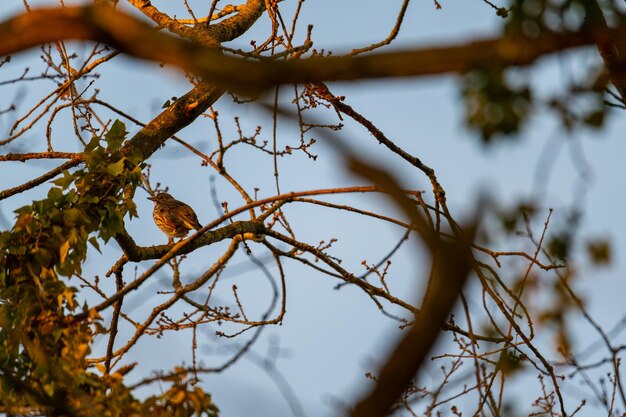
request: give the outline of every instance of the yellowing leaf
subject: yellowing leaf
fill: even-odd
[[[15,225],[16,228],[23,228],[27,225],[31,223],[34,217],[35,216],[31,213],[21,213],[18,217],[18,218]]]
[[[74,292],[71,288],[66,288],[63,292],[63,297],[64,295],[66,302],[67,300],[67,305],[70,310],[75,310],[73,309],[77,306],[76,305],[74,298]]]
[[[181,404],[185,399],[185,391],[181,390],[178,390],[171,398],[171,400],[170,400],[172,404],[177,405]]]
[[[95,308],[91,308],[90,310],[89,308],[89,319],[92,320],[98,319],[102,319],[102,318],[99,313]]]
[[[64,263],[69,251],[70,245],[69,239],[61,245],[60,250],[60,262],[61,264]]]
[[[52,280],[55,279],[55,275],[54,270],[44,267],[42,267],[41,272],[41,278],[45,280],[50,279]]]

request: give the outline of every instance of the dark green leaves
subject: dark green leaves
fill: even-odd
[[[125,158],[122,158],[116,162],[108,164],[103,171],[110,175],[114,176],[118,176],[119,175],[123,172],[124,168],[124,164]]]
[[[513,86],[502,71],[494,70],[477,70],[468,73],[464,79],[462,94],[465,101],[465,121],[467,126],[479,132],[484,143],[489,144],[498,136],[510,136],[518,132],[529,115],[532,104],[532,97],[530,88],[525,85]]]
[[[499,210],[497,214],[502,230],[508,235],[514,234],[525,228],[525,220],[533,217],[537,210],[531,202],[521,202],[515,206],[507,209]]]
[[[76,289],[68,286],[61,276],[70,277],[80,274],[87,252],[87,241],[99,251],[98,236],[105,241],[123,230],[123,219],[128,211],[134,213],[133,192],[140,179],[141,167],[120,151],[127,133],[123,123],[116,121],[104,136],[106,147],[101,146],[100,138],[94,137],[85,148],[85,163],[83,168],[65,172],[52,182],[45,198],[18,209],[16,222],[11,231],[0,233],[0,299],[8,301],[0,306],[0,319],[2,327],[0,334],[0,361],[10,362],[10,368],[20,380],[28,381],[35,377],[38,386],[33,391],[44,406],[62,393],[73,398],[73,404],[110,404],[107,382],[90,376],[84,360],[92,340],[90,322],[67,325],[66,314],[77,308]],[[127,391],[125,396],[119,396],[119,401],[133,403]],[[124,411],[120,408],[120,415],[133,415],[137,410]],[[85,392],[87,380],[90,384],[89,392]],[[0,396],[6,393],[0,385]]]
[[[595,265],[600,266],[605,266],[610,264],[612,258],[612,254],[610,242],[606,239],[598,239],[594,240],[591,240],[586,243],[586,247],[587,253],[590,259]]]
[[[497,367],[496,369],[500,370],[503,374],[508,375],[512,374],[522,368],[524,358],[520,355],[516,353],[513,349],[504,349],[501,353],[497,363]]]
[[[571,239],[571,235],[568,233],[560,233],[553,236],[548,240],[547,249],[548,253],[553,257],[559,260],[564,260],[568,259],[571,249],[572,244]]]
[[[94,136],[86,146],[85,148],[85,152],[89,154],[90,153],[94,151],[99,145],[100,139],[99,137]]]
[[[104,136],[107,143],[107,149],[110,151],[115,151],[119,149],[128,132],[126,131],[124,123],[116,119],[108,131]]]
[[[51,182],[56,185],[57,185],[63,189],[67,189],[71,184],[74,180],[74,176],[69,173],[67,170],[63,172],[63,176]]]

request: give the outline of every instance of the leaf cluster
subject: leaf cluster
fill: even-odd
[[[6,408],[37,404],[38,409],[55,414],[76,415],[150,415],[157,409],[166,410],[171,404],[154,396],[149,404],[138,402],[122,383],[122,376],[115,374],[102,378],[88,370],[86,359],[93,339],[92,324],[98,324],[99,316],[94,310],[82,321],[75,322],[70,315],[77,309],[76,290],[63,278],[81,274],[81,266],[87,255],[88,242],[99,251],[99,239],[105,242],[123,230],[123,220],[126,215],[138,216],[132,196],[141,179],[142,163],[137,155],[125,152],[122,145],[127,134],[124,124],[116,120],[103,138],[95,137],[85,147],[86,160],[83,167],[72,172],[66,171],[53,184],[45,198],[16,210],[17,217],[12,230],[0,232],[0,298],[4,301],[0,306],[0,404]],[[202,399],[201,405],[206,406],[208,400]],[[83,310],[89,310],[85,303]]]
[[[509,136],[519,131],[524,123],[528,118],[533,104],[531,89],[527,85],[515,86],[508,80],[503,71],[496,69],[484,70],[480,69],[471,72],[466,75],[463,82],[462,95],[465,100],[465,122],[467,126],[480,132],[483,142],[490,143],[495,137]]]

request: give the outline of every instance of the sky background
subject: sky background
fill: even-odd
[[[563,132],[554,116],[539,110],[515,140],[504,140],[488,148],[463,125],[463,105],[458,77],[446,77],[330,84],[330,89],[381,129],[389,138],[436,170],[456,220],[470,218],[479,194],[504,207],[534,199],[540,210],[533,229],[539,234],[549,207],[554,208],[552,227],[559,228],[573,205],[583,207],[582,237],[609,237],[614,247],[611,267],[598,269],[581,262],[578,267],[577,287],[585,297],[592,315],[609,329],[624,317],[624,249],[626,245],[622,216],[626,211],[624,189],[625,119],[614,111],[602,131],[581,130],[571,134]],[[204,384],[225,416],[293,415],[269,375],[254,362],[278,343],[282,353],[276,364],[309,416],[339,415],[339,403],[350,404],[368,385],[364,372],[374,371],[399,333],[397,323],[383,316],[367,296],[349,286],[335,291],[336,280],[286,261],[288,304],[284,325],[266,329],[250,360],[245,358],[222,374],[204,376]],[[338,54],[385,38],[393,25],[401,1],[359,0],[349,1],[309,0],[303,6],[298,41],[302,41],[307,23],[313,24],[314,47]],[[343,257],[345,266],[360,273],[360,261],[377,262],[403,235],[397,227],[316,208],[293,205],[285,209],[301,240],[313,244],[335,237],[340,239],[333,247]],[[394,49],[463,42],[499,33],[502,22],[488,5],[478,0],[444,0],[439,11],[431,1],[412,1]],[[96,84],[102,98],[144,122],[155,116],[168,98],[184,94],[190,86],[178,71],[120,56],[104,67]],[[179,145],[171,141],[150,159],[152,180],[169,186],[173,196],[192,205],[203,225],[218,216],[210,196],[212,172]],[[312,151],[320,156],[315,162],[301,154],[279,159],[282,192],[363,184],[363,180],[350,176],[331,147],[321,141]],[[155,369],[169,369],[190,359],[191,333],[178,331],[159,338],[144,338],[124,360],[140,364],[128,377],[132,381]],[[362,128],[348,121],[339,136],[362,155],[391,170],[407,188],[430,190],[426,178],[398,157],[388,153]],[[522,73],[544,94],[561,89],[570,79],[582,76],[581,67],[599,62],[594,50],[582,50],[543,60],[531,70]],[[261,314],[270,302],[271,289],[264,275],[254,270],[244,256],[237,257],[223,282],[224,298],[234,283],[248,315]],[[428,262],[414,238],[395,257],[389,282],[395,292],[411,300],[419,300]],[[225,160],[230,172],[249,190],[258,186],[260,198],[274,195],[272,158],[241,150]],[[234,115],[239,115],[244,134],[251,134],[257,125],[264,127],[259,138],[271,140],[271,117],[256,104],[235,105],[227,95],[216,103],[225,137],[235,137]],[[130,233],[141,246],[165,243],[165,237],[151,221],[152,204],[140,189],[136,196],[140,217],[126,223]],[[142,317],[164,296],[157,293],[171,286],[168,271],[162,270],[124,303],[126,312]],[[24,164],[3,162],[0,166],[0,189],[11,188],[52,168],[57,163],[41,162]],[[0,107],[20,96],[20,112],[53,88],[49,81],[29,84],[0,86]],[[201,119],[177,135],[207,153],[215,148],[215,135],[211,120]],[[209,366],[226,361],[232,347],[212,335],[213,329],[200,335],[200,359]],[[190,279],[205,270],[224,249],[224,243],[199,249],[186,260],[185,272]],[[0,228],[11,227],[14,209],[46,194],[46,186],[42,186],[0,203]],[[85,276],[102,275],[122,253],[113,241],[104,247],[102,255],[93,252],[85,268]],[[39,50],[17,55],[0,70],[0,81],[19,75],[26,64],[36,71]],[[381,196],[344,196],[331,200],[392,214],[396,210]],[[1,152],[45,149],[45,122]],[[56,150],[79,150],[67,122],[57,123],[53,140]],[[269,30],[268,18],[264,17],[244,37],[227,46],[247,48],[251,39],[265,39]],[[290,120],[282,120],[277,129],[280,145],[299,143],[298,131]],[[232,209],[243,202],[217,178],[218,201],[227,201]],[[0,4],[0,20],[22,10],[22,0],[6,0]],[[577,336],[582,348],[594,337],[581,321]],[[499,249],[529,249],[520,238]],[[155,6],[173,12],[171,0],[152,1]],[[288,0],[280,4],[284,16],[289,16],[295,2]],[[0,119],[0,131],[5,136],[13,116]],[[96,356],[105,351],[105,339],[95,344]],[[291,90],[283,87],[282,103],[291,101]],[[194,1],[190,5],[204,11],[208,2]],[[252,244],[254,254],[262,260],[265,252]],[[57,3],[53,1],[32,1],[31,6]],[[425,372],[425,381],[437,374],[435,369]],[[139,129],[125,121],[131,135]],[[127,280],[132,277],[132,268],[126,268]],[[139,264],[139,273],[151,264]],[[122,327],[121,340],[130,329]],[[334,121],[327,112],[324,120]]]

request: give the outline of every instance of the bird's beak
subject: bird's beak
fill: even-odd
[[[153,196],[146,198],[152,201],[155,201],[156,197],[151,197]]]

